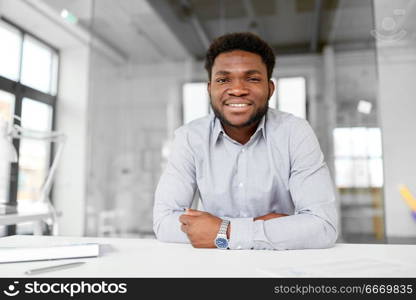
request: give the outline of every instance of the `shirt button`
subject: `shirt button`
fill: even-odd
[[[245,152],[245,148],[241,148],[243,149],[240,151]]]
[[[243,182],[240,182],[239,185],[240,189],[241,188],[244,186]]]
[[[239,244],[237,247],[237,249],[241,249],[242,248]]]

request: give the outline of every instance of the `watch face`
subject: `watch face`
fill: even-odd
[[[219,248],[226,248],[228,247],[228,243],[227,239],[223,238],[217,238],[215,241],[216,246]]]

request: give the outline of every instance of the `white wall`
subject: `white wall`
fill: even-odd
[[[86,184],[86,151],[88,90],[88,68],[89,52],[87,47],[78,47],[61,51],[60,81],[56,115],[57,120],[56,129],[66,134],[67,139],[63,154],[60,162],[54,189],[54,200],[57,210],[62,213],[58,223],[60,235],[78,236],[82,236],[84,232],[85,198]]]
[[[401,197],[398,188],[399,184],[406,184],[413,194],[416,195],[416,140],[415,136],[416,122],[416,103],[415,99],[416,91],[415,79],[416,75],[416,47],[401,49],[382,48],[378,49],[379,62],[380,116],[382,124],[382,131],[384,158],[385,182],[385,206],[386,228],[387,237],[416,237],[416,222],[410,217],[410,210]]]
[[[415,136],[416,122],[416,86],[415,82],[416,74],[416,44],[412,36],[416,32],[414,27],[406,27],[407,21],[401,23],[401,27],[396,30],[405,32],[404,39],[390,41],[379,39],[377,48],[378,54],[379,91],[380,119],[381,117],[384,158],[385,182],[385,207],[386,233],[389,240],[398,237],[416,237],[416,222],[410,217],[410,211],[399,194],[398,184],[406,184],[414,195],[416,195],[416,140]],[[379,0],[374,3],[375,7],[376,25],[379,32],[383,33],[383,19],[387,17],[394,17],[394,9],[402,9],[405,13],[406,19],[410,22],[416,18],[416,12],[413,8],[415,3],[407,0],[394,1]]]

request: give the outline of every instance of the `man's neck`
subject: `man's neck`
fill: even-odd
[[[226,125],[222,125],[225,132],[229,137],[238,142],[242,144],[244,144],[248,142],[253,134],[254,134],[260,122],[255,123],[248,126],[239,128],[240,127],[235,127]]]

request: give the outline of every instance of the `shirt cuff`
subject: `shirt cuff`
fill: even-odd
[[[254,223],[253,218],[231,218],[230,220],[231,228],[229,246],[230,249],[253,249],[254,231]]]

